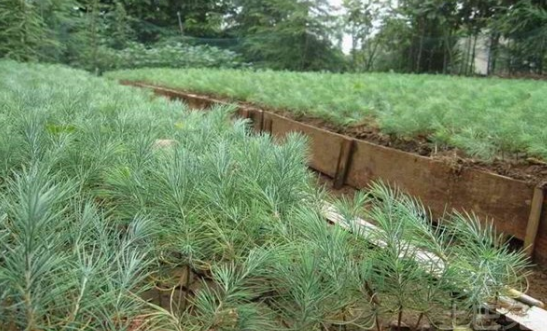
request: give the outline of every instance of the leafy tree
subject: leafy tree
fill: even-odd
[[[56,40],[51,38],[51,31],[47,25],[42,13],[44,5],[40,2],[21,0],[5,0],[0,3],[0,56],[6,56],[20,61],[37,60],[45,59],[40,52],[48,47],[58,47]]]
[[[305,70],[340,69],[343,64],[343,56],[340,50],[333,45],[331,37],[335,34],[336,30],[335,18],[331,15],[332,7],[327,0],[308,1],[278,0],[257,1],[247,0],[236,0],[238,10],[230,17],[231,32],[244,40],[240,49],[248,61],[262,66],[276,69]]]
[[[138,40],[145,43],[149,43],[157,41],[163,37],[177,35],[181,35],[196,37],[217,37],[222,31],[222,19],[228,10],[230,4],[230,0],[208,0],[190,1],[170,0],[152,1],[130,0],[120,0],[129,16],[137,19],[132,22],[133,27],[137,33]]]
[[[489,22],[488,28],[493,31],[492,53],[495,55],[490,64],[490,70],[495,71],[498,57],[505,55],[505,66],[510,73],[518,72],[516,71],[543,74],[547,53],[547,1],[541,0],[527,0],[513,3],[515,1],[505,1],[505,6],[499,5],[497,9]],[[501,37],[506,40],[505,46],[499,42]]]
[[[387,2],[384,0],[343,0],[343,6],[345,13],[343,17],[344,31],[351,37],[352,41],[351,54],[353,71],[368,71],[372,70],[374,63],[380,52],[381,46],[389,41],[377,36],[374,25],[384,19]],[[398,33],[404,32],[398,28]]]

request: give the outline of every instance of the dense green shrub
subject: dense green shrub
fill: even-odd
[[[159,44],[148,47],[139,43],[129,43],[127,47],[121,50],[117,50],[103,47],[99,52],[100,62],[99,66],[102,70],[132,68],[155,67],[186,68],[232,68],[241,67],[242,65],[237,54],[231,51],[205,45],[186,45],[178,42],[169,44]]]

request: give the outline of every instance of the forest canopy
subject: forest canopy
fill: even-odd
[[[61,63],[100,72],[111,69],[150,66],[185,67],[231,67],[244,66],[299,71],[388,71],[422,73],[471,74],[543,74],[547,51],[547,0],[398,0],[342,0],[335,5],[329,0],[211,0],[189,1],[167,0],[5,0],[0,3],[0,56],[25,61],[41,61]],[[203,53],[206,60],[191,55]],[[479,61],[484,68],[480,71],[476,67]]]

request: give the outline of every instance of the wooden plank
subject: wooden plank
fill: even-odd
[[[498,230],[524,240],[526,224],[530,208],[533,188],[524,182],[474,169],[455,170],[445,163],[417,155],[377,145],[364,141],[356,141],[355,149],[347,179],[347,183],[355,187],[362,188],[368,186],[372,181],[380,180],[398,187],[407,193],[420,199],[430,209],[435,217],[441,216],[447,211],[455,210],[473,212],[482,218],[493,219]]]
[[[529,307],[522,312],[514,312],[510,310],[506,309],[496,309],[496,312],[504,316],[509,320],[519,325],[520,325],[520,330],[541,331],[545,331],[547,328],[547,311],[543,309],[536,307]]]
[[[238,107],[237,112],[237,116],[242,117],[240,118],[249,119],[250,117],[250,112],[248,108],[244,107]]]
[[[310,158],[309,163],[310,167],[332,178],[336,175],[337,169],[337,164],[340,155],[340,151],[342,144],[347,138],[341,135],[334,134],[325,130],[289,119],[280,115],[269,112],[265,115],[272,119],[272,135],[277,138],[281,139],[291,132],[298,132],[307,136],[309,143],[309,154]]]
[[[254,131],[257,133],[259,133],[263,131],[264,116],[264,112],[263,110],[259,110],[259,111],[255,113],[255,117],[253,118],[254,126]]]
[[[524,249],[527,255],[531,257],[534,251],[540,223],[542,213],[543,205],[545,198],[543,185],[539,185],[535,187],[531,205],[530,214],[527,225],[526,230],[524,241]]]
[[[353,150],[354,139],[346,139],[341,142],[339,158],[338,159],[336,171],[334,178],[333,185],[333,189],[339,189],[343,187],[345,183],[348,170],[351,163],[351,158]]]
[[[263,132],[272,133],[272,127],[273,123],[272,118],[268,113],[264,112],[263,113],[263,119],[262,130]]]
[[[543,204],[542,211],[542,215],[540,221],[538,233],[536,238],[534,251],[533,255],[533,259],[537,264],[547,265],[547,194]]]

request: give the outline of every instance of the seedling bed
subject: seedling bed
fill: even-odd
[[[378,182],[351,197],[332,198],[313,184],[314,177],[307,167],[307,143],[302,135],[280,135],[284,143],[278,144],[268,135],[250,135],[248,121],[230,121],[230,107],[216,106],[208,112],[190,111],[187,105],[162,98],[150,99],[151,93],[131,89],[69,68],[7,62],[0,65],[9,76],[0,96],[6,105],[1,114],[8,124],[3,132],[0,153],[4,158],[1,169],[0,241],[3,253],[0,263],[0,330],[72,329],[145,330],[322,330],[383,329],[377,321],[410,321],[412,327],[427,320],[434,326],[473,325],[484,320],[483,306],[496,307],[525,288],[525,276],[529,263],[522,252],[514,252],[495,232],[492,226],[481,226],[477,217],[453,214],[434,225],[420,202],[397,189]],[[276,119],[263,112],[243,109],[240,116],[254,118],[257,129],[277,132]],[[142,300],[141,295],[155,286],[170,293],[168,311]],[[348,173],[354,141],[341,140],[343,147],[335,173]],[[192,278],[199,279],[199,288],[192,289]],[[537,310],[524,307],[525,317]]]
[[[493,219],[498,230],[524,242],[536,262],[540,264],[547,264],[547,204],[544,192],[544,185],[539,177],[534,181],[516,179],[494,173],[485,169],[463,165],[457,167],[446,161],[399,150],[394,148],[340,134],[318,126],[322,123],[309,124],[287,117],[287,113],[283,112],[278,113],[251,105],[235,103],[238,116],[251,119],[255,131],[265,131],[280,139],[290,132],[301,132],[308,137],[310,144],[310,167],[315,170],[334,179],[334,187],[347,185],[357,188],[365,188],[373,181],[380,180],[397,186],[407,193],[418,198],[430,208],[434,217],[442,216],[445,212],[451,210],[472,212],[484,219]],[[122,81],[123,84],[138,86],[152,89],[157,94],[184,100],[191,107],[198,109],[205,109],[215,104],[234,104],[225,100],[172,89],[147,83]]]

